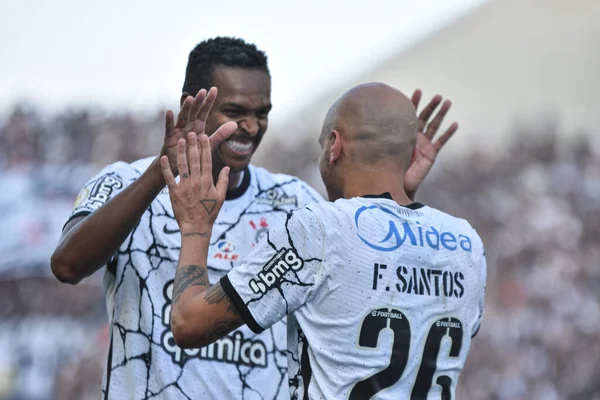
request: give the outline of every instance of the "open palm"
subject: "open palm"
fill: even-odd
[[[205,134],[206,122],[211,109],[217,96],[217,88],[213,87],[208,92],[202,88],[195,97],[189,96],[185,99],[175,122],[173,113],[170,109],[166,115],[165,137],[163,147],[161,151],[161,156],[167,156],[171,169],[176,176],[178,174],[177,161],[177,144],[180,139],[186,139],[189,132],[194,132],[198,135]],[[233,133],[238,126],[233,122],[224,124],[215,132],[210,136],[210,147],[214,150],[219,144]]]
[[[430,118],[442,101],[442,97],[437,94],[419,115],[419,126],[416,144],[415,158],[405,175],[404,184],[405,189],[409,197],[413,198],[415,193],[430,171],[442,146],[451,138],[458,128],[458,123],[454,122],[438,140],[433,143],[433,140],[451,106],[451,102],[448,100],[444,101],[439,111],[433,119],[428,123]],[[417,89],[412,96],[413,104],[417,110],[423,93]]]
[[[212,167],[212,153],[208,137],[203,134],[197,136],[195,132],[190,132],[185,139],[179,139],[176,145],[178,170],[180,171],[180,181],[176,181],[167,156],[162,156],[160,160],[164,179],[167,184],[174,215],[180,227],[182,234],[187,231],[196,232],[205,228],[211,228],[225,199],[228,183],[229,167],[224,167],[220,172],[217,182],[213,182]]]

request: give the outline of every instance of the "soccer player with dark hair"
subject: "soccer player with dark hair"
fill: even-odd
[[[280,321],[258,335],[243,326],[204,349],[183,349],[176,345],[170,324],[173,299],[179,295],[172,286],[182,241],[157,156],[130,163],[117,162],[108,166],[86,184],[80,193],[51,261],[52,272],[60,281],[75,284],[104,267],[104,289],[110,325],[110,345],[103,387],[104,399],[287,399],[286,324]],[[265,54],[253,45],[235,38],[214,38],[198,44],[190,53],[177,120],[171,111],[167,112],[164,143],[159,155],[166,156],[173,174],[178,174],[177,141],[191,132],[203,131],[210,137],[214,172],[226,166],[231,170],[224,202],[210,240],[207,274],[208,282],[215,283],[239,263],[272,225],[281,224],[294,209],[313,202],[322,201],[322,197],[305,183],[291,176],[274,174],[249,163],[267,128],[270,103],[271,80]],[[422,145],[418,163],[404,181],[414,191],[426,176],[440,147],[457,130],[454,124],[435,144],[431,140],[449,107],[446,102],[426,130],[425,125],[442,99],[438,95],[423,111]],[[215,205],[204,202],[207,211]],[[416,91],[415,103],[421,94]],[[187,172],[179,178],[188,179]]]
[[[258,334],[287,316],[290,388],[292,399],[454,399],[459,375],[465,363],[472,338],[478,331],[483,314],[486,279],[485,253],[481,239],[468,222],[412,200],[406,192],[403,178],[414,160],[418,123],[414,107],[409,98],[387,85],[376,83],[357,86],[342,96],[329,110],[319,140],[321,148],[320,171],[331,201],[307,205],[294,211],[272,228],[247,257],[218,282],[212,285],[207,278],[207,257],[213,225],[225,197],[229,168],[222,169],[215,185],[208,137],[199,131],[200,152],[195,132],[179,142],[179,168],[182,178],[176,183],[166,156],[161,161],[175,216],[181,229],[182,245],[174,285],[172,327],[176,342],[184,347],[206,346],[244,324]]]

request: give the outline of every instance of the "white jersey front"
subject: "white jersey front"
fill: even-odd
[[[251,329],[256,332],[267,329],[288,314],[288,335],[290,390],[293,399],[453,399],[459,375],[464,366],[472,338],[478,330],[483,313],[486,269],[483,245],[478,235],[468,222],[418,203],[402,208],[387,194],[310,205],[295,211],[285,224],[272,228],[243,263],[221,280],[221,284]]]
[[[181,243],[178,227],[166,188],[150,206],[106,269],[105,286],[107,308],[111,325],[111,337],[108,361],[104,379],[103,399],[288,399],[286,346],[287,336],[285,322],[279,322],[258,336],[244,326],[214,344],[202,349],[181,349],[176,346],[170,328],[172,289]],[[322,199],[319,194],[297,178],[280,174],[272,174],[261,168],[251,166],[245,170],[240,187],[229,192],[213,229],[208,262],[210,283],[215,283],[240,262],[272,225],[283,225],[290,212],[300,206]],[[93,212],[139,177],[154,159],[148,158],[129,164],[121,162],[110,165],[88,182],[78,197],[71,218]]]

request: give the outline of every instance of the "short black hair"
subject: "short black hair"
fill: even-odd
[[[183,90],[194,97],[203,87],[208,90],[212,84],[212,76],[215,66],[220,65],[252,69],[256,68],[263,69],[266,73],[270,75],[267,63],[267,57],[265,53],[257,48],[254,44],[248,43],[242,39],[230,37],[217,37],[200,42],[190,53],[187,66]]]

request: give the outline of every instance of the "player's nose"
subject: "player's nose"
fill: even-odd
[[[249,117],[242,120],[238,122],[238,126],[250,137],[254,137],[254,136],[258,135],[260,129],[258,121],[256,118]]]

